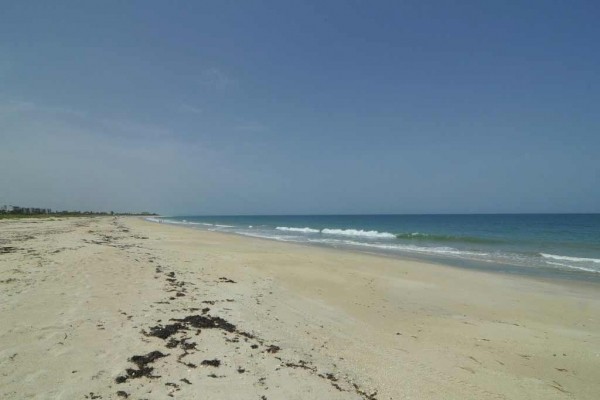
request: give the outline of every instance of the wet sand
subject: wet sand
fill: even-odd
[[[597,399],[600,395],[600,287],[596,284],[496,274],[349,252],[221,234],[147,222],[138,218],[105,218],[0,221],[0,399],[119,399],[199,399]]]

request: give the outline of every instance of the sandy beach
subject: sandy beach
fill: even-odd
[[[153,223],[136,217],[28,219],[0,221],[0,399],[14,399],[344,399],[596,399],[600,397],[600,287],[596,284],[491,273],[339,250],[277,242]]]

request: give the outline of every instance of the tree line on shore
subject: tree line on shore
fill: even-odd
[[[59,211],[48,208],[25,207],[10,205],[0,206],[0,216],[42,216],[46,215],[51,216],[94,216],[127,215],[158,215],[155,213],[151,213],[146,211],[142,212],[116,212],[112,211],[108,212],[94,211],[88,211],[66,210]]]

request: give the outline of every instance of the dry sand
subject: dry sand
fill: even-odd
[[[54,219],[0,221],[0,399],[123,399],[164,399],[169,397],[186,399],[600,399],[600,294],[599,285],[494,274],[363,254],[254,239],[152,223],[137,218]]]

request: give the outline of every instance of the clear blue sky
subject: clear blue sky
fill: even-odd
[[[122,2],[4,1],[0,3],[0,202],[42,207],[113,210],[149,210],[174,214],[414,213],[525,212],[600,212],[600,3],[571,1],[513,2],[444,1],[376,2],[357,1],[271,2],[237,1],[192,2],[156,1]]]

